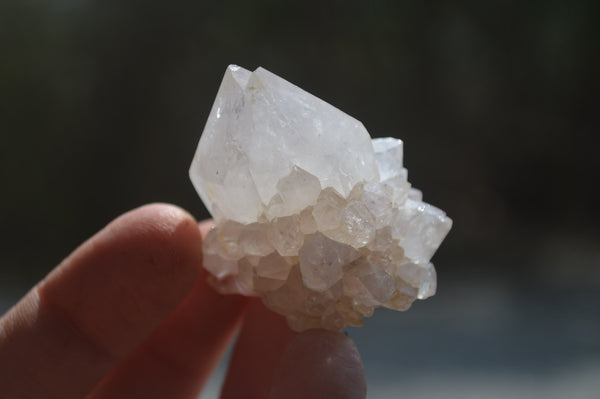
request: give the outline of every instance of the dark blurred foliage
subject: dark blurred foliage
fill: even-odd
[[[27,285],[39,279],[75,247],[117,215],[139,205],[154,201],[173,202],[202,218],[208,217],[186,174],[226,65],[235,63],[250,69],[262,66],[322,98],[362,121],[373,136],[397,136],[405,141],[405,161],[413,184],[424,191],[426,200],[443,209],[454,219],[454,227],[434,259],[441,281],[503,278],[515,284],[571,284],[598,288],[600,281],[600,219],[599,100],[598,1],[454,1],[450,2],[386,1],[176,1],[58,0],[54,1],[6,0],[0,4],[0,146],[1,200],[0,278],[20,278]]]

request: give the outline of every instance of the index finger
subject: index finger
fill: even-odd
[[[117,397],[136,398],[196,398],[199,392],[222,356],[238,329],[249,299],[239,295],[221,295],[208,285],[205,272],[188,295],[169,316],[138,349],[102,380],[87,399],[113,398]],[[204,237],[212,223],[205,222],[199,225]]]
[[[137,347],[184,298],[194,285],[200,274],[202,257],[200,232],[194,219],[184,211],[173,206],[156,204],[143,207],[121,216],[77,249],[0,320],[0,392],[7,397],[81,398],[93,388],[104,375]]]

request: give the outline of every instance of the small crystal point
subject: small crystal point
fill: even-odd
[[[317,291],[322,291],[327,289],[341,279],[343,273],[342,267],[359,256],[358,252],[351,247],[335,241],[327,237],[320,233],[309,236],[299,252],[299,259],[303,282],[307,288]]]
[[[323,190],[319,196],[316,204],[313,209],[312,213],[318,229],[320,231],[334,230],[340,226],[342,219],[342,210],[346,203],[345,199],[334,189],[330,187]]]
[[[267,233],[268,225],[261,223],[250,223],[252,224],[245,225],[240,234],[239,239],[243,251],[246,256],[265,256],[274,251],[274,247],[269,242],[267,238]]]
[[[289,174],[281,179],[277,184],[277,197],[280,198],[280,205],[272,212],[272,216],[284,216],[298,213],[307,207],[314,205],[321,192],[321,186],[318,178],[297,166],[294,166]]]
[[[190,168],[190,179],[217,223],[204,240],[204,266],[210,273],[210,281],[220,293],[259,296],[267,307],[285,316],[291,328],[297,332],[316,327],[337,331],[348,325],[358,326],[380,306],[406,311],[416,299],[424,299],[436,293],[436,271],[429,261],[450,229],[453,222],[441,210],[423,202],[421,192],[411,187],[403,161],[403,141],[393,138],[371,139],[361,123],[338,109],[262,68],[252,72],[231,64],[226,71]]]
[[[394,177],[402,173],[403,167],[403,144],[402,140],[388,137],[389,138],[377,138],[372,140],[372,141],[381,182]]]
[[[280,217],[273,220],[268,230],[267,235],[270,244],[283,256],[296,256],[304,241],[304,235],[300,229],[300,219],[299,215],[293,215]]]
[[[271,254],[262,258],[259,263],[256,269],[256,274],[261,277],[285,281],[287,278],[292,266],[288,262],[287,263],[283,257],[276,253]]]

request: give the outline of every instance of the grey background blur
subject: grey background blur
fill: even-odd
[[[600,390],[600,230],[598,76],[599,3],[595,1],[452,1],[436,5],[419,1],[326,2],[238,1],[53,1],[5,0],[0,5],[0,173],[2,185],[0,227],[0,312],[8,308],[76,246],[122,212],[148,202],[161,201],[179,204],[200,219],[208,217],[186,174],[226,65],[235,63],[250,69],[262,66],[331,103],[363,122],[372,135],[402,137],[410,181],[424,192],[425,200],[445,210],[454,220],[454,228],[434,258],[439,278],[438,295],[401,314],[381,310],[360,329],[347,330],[358,343],[367,367],[370,398],[565,398],[594,398]]]

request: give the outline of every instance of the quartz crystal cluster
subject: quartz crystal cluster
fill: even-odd
[[[261,67],[253,72],[231,65],[226,71],[190,169],[190,179],[217,223],[204,241],[204,267],[210,272],[213,285],[219,292],[259,296],[268,308],[285,316],[291,328],[298,331],[314,328],[339,330],[348,325],[357,326],[379,306],[400,310],[407,310],[416,298],[423,299],[435,294],[436,274],[430,259],[450,229],[452,222],[441,210],[423,202],[421,192],[411,187],[402,161],[403,145],[401,140],[390,138],[371,139],[362,123]]]

